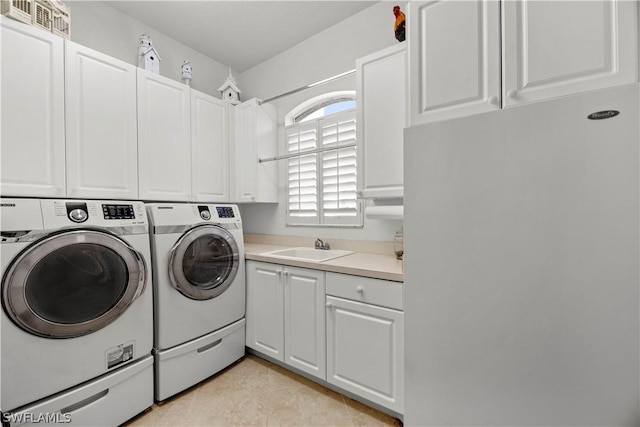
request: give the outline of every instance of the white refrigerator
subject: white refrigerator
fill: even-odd
[[[639,308],[640,234],[640,86],[635,84],[405,129],[405,249],[404,258],[406,406],[404,422],[410,426],[640,426],[640,312]]]

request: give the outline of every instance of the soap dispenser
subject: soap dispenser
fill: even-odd
[[[397,230],[394,236],[393,244],[395,253],[398,260],[403,260],[403,229],[401,226],[401,228]]]

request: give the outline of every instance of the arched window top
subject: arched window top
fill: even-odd
[[[331,114],[355,108],[356,95],[355,91],[340,91],[323,94],[310,99],[300,104],[291,110],[285,117],[285,126],[288,126],[309,120],[316,119]]]

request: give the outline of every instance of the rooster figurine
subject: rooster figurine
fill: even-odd
[[[400,9],[400,7],[396,5],[393,9],[393,12],[395,17],[394,28],[395,38],[400,42],[404,41],[406,36],[405,35],[405,15]]]

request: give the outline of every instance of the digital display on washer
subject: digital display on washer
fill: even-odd
[[[102,207],[104,218],[108,220],[111,219],[135,219],[135,215],[133,205],[111,205],[103,204]]]
[[[219,218],[234,218],[235,216],[232,207],[223,206],[223,207],[220,206],[216,207],[216,208],[218,215]]]

